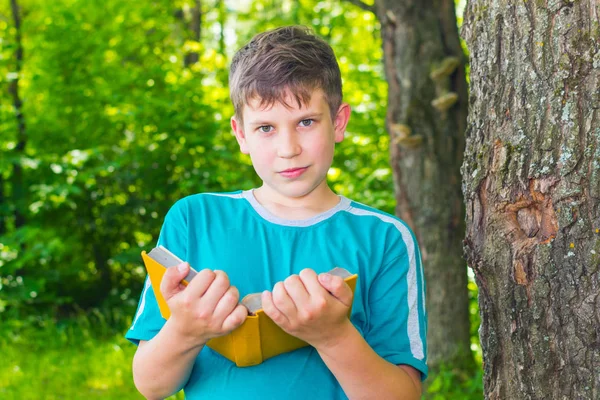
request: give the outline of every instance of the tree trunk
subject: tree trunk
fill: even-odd
[[[15,26],[15,71],[16,77],[10,81],[8,90],[12,97],[14,110],[17,121],[17,143],[14,150],[17,155],[12,167],[12,177],[11,181],[13,202],[14,206],[14,218],[15,230],[25,225],[25,218],[23,210],[26,206],[25,201],[26,192],[23,175],[23,168],[21,164],[21,158],[25,153],[27,138],[23,113],[23,107],[19,92],[19,81],[22,68],[23,58],[23,49],[21,37],[21,20],[19,7],[16,0],[11,0],[11,7],[12,15]]]
[[[201,4],[200,0],[194,0],[195,6],[189,10],[189,16],[186,16],[185,20],[189,20],[189,29],[192,34],[191,40],[196,42],[200,42],[201,36],[201,21],[202,15]],[[199,53],[194,51],[186,54],[184,62],[184,66],[189,66],[199,61]]]
[[[4,210],[0,208],[0,237],[7,233],[8,229],[8,213]],[[5,179],[0,171],[0,204],[8,204],[8,200],[5,195]]]
[[[414,231],[421,246],[427,287],[429,365],[433,368],[446,364],[452,367],[469,369],[473,367],[470,340],[466,262],[463,258],[462,241],[464,237],[464,209],[460,183],[460,170],[464,147],[464,133],[468,101],[465,74],[465,58],[459,40],[453,0],[422,1],[412,0],[377,0],[372,8],[381,23],[386,77],[389,85],[386,126],[391,136],[391,164],[393,169],[397,204],[396,214],[408,223]]]
[[[226,56],[225,30],[225,28],[227,17],[227,8],[224,0],[218,0],[217,5],[218,12],[219,34],[219,40],[218,44],[219,54]]]
[[[600,399],[600,122],[598,112],[600,105],[600,5],[594,0],[509,2],[497,0],[470,1],[466,14],[464,32],[471,54],[471,99],[463,177],[463,188],[467,206],[467,233],[465,249],[479,286],[485,393],[488,399]]]
[[[194,42],[199,43],[201,39],[202,11],[202,7],[201,0],[194,0],[194,6],[190,7],[186,2],[182,8],[176,8],[174,15],[178,22],[175,27],[175,36],[183,42],[188,40]],[[199,55],[196,49],[188,50],[184,56],[184,66],[188,67],[199,61]]]

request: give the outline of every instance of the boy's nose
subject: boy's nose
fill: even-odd
[[[284,158],[291,158],[296,156],[300,154],[302,150],[296,134],[293,132],[281,132],[280,134],[278,148],[278,153],[279,157]]]

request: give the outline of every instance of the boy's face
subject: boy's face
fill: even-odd
[[[318,89],[313,92],[309,103],[299,108],[294,98],[286,93],[286,102],[291,108],[277,102],[270,107],[264,108],[260,107],[260,99],[252,99],[243,109],[243,127],[233,117],[231,123],[242,152],[250,155],[255,170],[264,183],[264,188],[273,194],[282,196],[287,199],[298,198],[313,194],[317,197],[328,190],[325,178],[333,160],[335,144],[343,140],[345,129],[349,118],[350,108],[346,103],[341,105],[335,118],[332,120],[329,106],[322,91]]]

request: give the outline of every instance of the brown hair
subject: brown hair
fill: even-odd
[[[288,89],[300,107],[309,102],[314,89],[322,89],[333,119],[336,115],[342,100],[342,87],[340,71],[334,52],[327,42],[315,35],[311,29],[301,26],[286,26],[258,34],[247,44],[238,51],[233,58],[229,73],[230,95],[234,108],[236,118],[241,122],[243,108],[252,98],[259,97],[261,106],[272,106],[276,101],[288,106],[284,99]]]

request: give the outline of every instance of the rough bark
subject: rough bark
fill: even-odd
[[[386,77],[388,82],[388,105],[386,126],[391,136],[391,163],[393,171],[397,204],[396,213],[413,228],[421,247],[427,286],[427,306],[429,321],[428,337],[429,365],[434,368],[446,363],[452,367],[468,368],[472,366],[470,343],[466,262],[463,257],[462,242],[464,235],[464,209],[460,183],[460,168],[464,146],[464,133],[468,100],[465,75],[465,59],[459,40],[453,0],[431,0],[427,1],[407,0],[377,0],[373,9],[381,23]]]
[[[600,106],[600,6],[596,0],[508,2],[497,0],[470,1],[465,17],[464,34],[471,53],[471,98],[463,176],[463,187],[467,208],[466,254],[477,278],[482,325],[480,331],[484,362],[484,386],[486,399],[599,399],[600,395],[600,125],[598,113]]]

